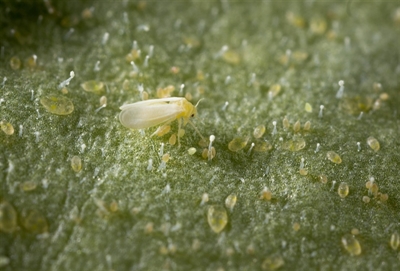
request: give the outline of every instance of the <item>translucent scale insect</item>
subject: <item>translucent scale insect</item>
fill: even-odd
[[[143,129],[161,125],[152,135],[156,135],[163,136],[165,130],[168,130],[168,124],[175,120],[178,120],[178,145],[180,145],[180,137],[184,135],[184,130],[180,129],[188,123],[192,125],[196,132],[204,139],[202,135],[190,120],[190,118],[197,116],[197,105],[195,106],[182,97],[168,97],[170,98],[152,99],[124,105],[120,107],[121,111],[119,117],[121,124],[126,127],[132,129]]]

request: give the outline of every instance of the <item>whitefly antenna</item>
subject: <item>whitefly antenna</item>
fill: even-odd
[[[197,108],[197,107],[202,100],[204,100],[204,98],[202,98],[196,103],[195,107]]]

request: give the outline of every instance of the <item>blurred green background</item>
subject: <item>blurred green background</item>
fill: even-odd
[[[400,268],[399,238],[400,125],[400,3],[393,1],[115,1],[21,1],[0,0],[0,13],[0,139],[0,270],[338,270],[395,270]],[[202,98],[194,124],[206,138],[214,134],[216,155],[211,161],[203,158],[200,138],[189,124],[179,146],[169,144],[170,135],[177,132],[177,122],[172,123],[172,132],[162,137],[150,137],[157,127],[141,131],[132,131],[122,126],[118,119],[120,105],[141,101],[141,85],[150,98],[158,98],[157,89],[173,88],[171,95],[188,98],[194,104]],[[220,233],[214,232],[206,216],[211,205],[227,213],[227,223]],[[50,96],[59,100],[52,108],[68,115],[56,115],[44,107]],[[240,137],[245,148],[232,152],[227,144]],[[335,151],[343,161],[338,165],[327,158],[328,151]],[[252,134],[257,125],[265,125],[266,132],[258,139]],[[82,160],[82,169],[71,167],[71,160],[75,155]],[[72,70],[75,74],[69,84],[60,90],[59,85],[70,76]],[[65,113],[64,100],[71,101],[75,110]],[[163,142],[163,152],[171,156],[165,165],[159,153]],[[379,142],[379,149],[367,142],[370,136]],[[237,203],[224,203],[229,194]],[[188,154],[188,148],[196,148],[196,154]],[[303,128],[308,120],[311,124],[310,130]]]

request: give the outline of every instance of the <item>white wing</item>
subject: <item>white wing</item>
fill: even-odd
[[[183,108],[174,102],[184,99],[185,98],[173,97],[172,98],[156,99],[148,100],[126,105],[121,106],[120,109],[122,110],[119,117],[121,124],[128,128],[135,129],[142,129],[170,122],[177,118],[175,117],[184,110]]]
[[[168,97],[170,98],[152,99],[146,100],[137,102],[135,103],[123,105],[119,108],[122,110],[123,110],[128,107],[130,107],[133,105],[144,106],[148,106],[154,104],[158,104],[174,102],[180,101],[186,98],[178,97]]]

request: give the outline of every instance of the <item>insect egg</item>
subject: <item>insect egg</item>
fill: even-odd
[[[257,139],[262,137],[262,136],[265,132],[266,129],[264,125],[258,125],[254,130],[253,134],[254,138],[258,138]]]
[[[302,149],[306,146],[306,144],[305,140],[301,137],[296,137],[292,139],[294,140],[290,140],[288,141],[283,143],[282,147],[285,149],[292,151],[298,151]]]
[[[0,231],[7,232],[5,233],[10,233],[14,232],[17,228],[17,213],[14,208],[11,204],[5,201],[1,201],[3,202],[0,202]]]
[[[114,212],[113,213],[117,212],[119,208],[118,205],[117,201],[113,200],[110,204],[109,208],[110,212]]]
[[[185,98],[189,101],[193,100],[191,99],[193,98],[191,93],[187,92],[185,95]]]
[[[319,181],[324,184],[326,184],[328,181],[327,176],[323,174],[322,174],[318,176]]]
[[[284,265],[285,262],[281,256],[277,254],[275,254],[266,258],[263,262],[261,266],[262,270],[277,270]]]
[[[382,101],[387,101],[389,98],[389,94],[388,94],[384,92],[385,93],[381,93],[379,97]]]
[[[348,234],[344,235],[341,240],[344,247],[347,251],[347,252],[353,256],[356,256],[361,254],[361,248],[360,244],[356,238],[352,235]]]
[[[308,103],[306,103],[305,106],[305,111],[311,113],[312,111],[312,106]]]
[[[279,84],[273,84],[270,88],[268,92],[268,96],[270,100],[271,99],[273,98],[279,94],[281,90],[281,85]]]
[[[371,188],[369,190],[370,193],[376,197],[378,194],[379,188],[377,184],[375,183],[374,182],[371,186]]]
[[[301,126],[299,119],[298,122],[297,120],[293,126],[293,129],[295,133],[299,131],[300,130],[300,126]]]
[[[0,123],[0,127],[3,132],[7,135],[11,135],[14,134],[14,129],[11,123],[10,123],[6,121],[1,121]]]
[[[257,152],[264,152],[268,151],[272,149],[272,145],[267,141],[259,141],[255,143],[254,147],[254,151]],[[253,142],[252,144],[254,144]]]
[[[230,194],[225,200],[225,206],[232,211],[234,207],[236,204],[237,198],[236,194]]]
[[[217,233],[221,232],[225,227],[228,221],[228,217],[225,208],[219,205],[209,206],[207,214],[207,218],[209,225],[214,232]]]
[[[339,185],[338,192],[338,193],[341,198],[346,198],[349,193],[349,186],[344,182],[343,182]]]
[[[106,96],[102,96],[100,99],[100,105],[105,107],[107,104],[107,97]]]
[[[169,160],[170,158],[170,155],[167,153],[163,155],[161,159],[162,159],[162,162],[163,160],[166,164]]]
[[[388,194],[380,194],[380,201],[382,202],[386,202],[388,199]]]
[[[333,151],[328,151],[327,154],[327,158],[332,162],[338,164],[340,164],[342,161],[341,157],[335,152]]]
[[[27,182],[23,182],[20,186],[21,190],[27,192],[27,191],[31,191],[36,189],[37,185],[35,182],[31,181],[25,181]]]
[[[81,84],[81,86],[85,91],[94,93],[96,94],[100,94],[104,92],[104,83],[100,81],[92,80],[88,81],[87,81]]]
[[[400,235],[396,232],[394,232],[391,237],[390,240],[390,245],[393,250],[397,250],[398,246],[399,248],[400,242]]]
[[[158,88],[157,91],[157,97],[160,98],[165,98],[170,97],[170,95],[175,89],[175,87],[171,85],[168,86],[164,88]]]
[[[300,175],[305,176],[308,174],[308,170],[304,168],[301,168],[299,171]]]
[[[29,68],[34,69],[36,67],[37,63],[37,56],[35,54],[31,55],[31,56],[27,58],[26,63],[26,64]]]
[[[176,141],[176,134],[172,134],[169,139],[169,144],[171,145],[175,145]]]
[[[17,70],[20,69],[21,65],[21,61],[17,56],[13,56],[10,60],[10,66],[13,70]]]
[[[185,130],[183,129],[179,129],[178,132],[178,137],[183,137],[185,133]]]
[[[144,230],[145,233],[148,234],[152,233],[153,232],[154,224],[151,222],[150,222],[146,224]]]
[[[295,232],[296,230],[296,232],[300,229],[301,225],[297,222],[295,222],[292,227]]]
[[[206,148],[203,149],[202,154],[202,158],[204,159],[208,159],[209,161],[213,159],[215,157],[216,153],[216,151],[214,147],[211,147],[211,150],[210,150]]]
[[[272,192],[266,187],[265,186],[261,192],[260,199],[266,200],[269,201],[272,199]]]
[[[366,188],[369,189],[371,188],[375,180],[375,178],[374,177],[370,177],[369,181],[366,182]]]
[[[98,112],[103,108],[107,106],[107,97],[105,96],[101,96],[100,101],[100,107],[95,110],[96,114]]]
[[[37,234],[42,234],[48,232],[48,224],[46,219],[42,213],[35,209],[30,211],[22,216],[22,224],[26,230],[27,230],[32,233]]]
[[[380,145],[378,141],[373,137],[369,137],[367,140],[367,144],[371,147],[370,148],[376,152],[380,149]]]
[[[198,144],[200,147],[204,147],[204,148],[208,146],[209,142],[209,141],[204,138],[202,138],[198,143]]]
[[[40,102],[47,111],[53,114],[58,115],[67,115],[71,114],[74,110],[74,106],[71,100],[64,96],[60,96],[50,95],[51,96],[41,97]]]
[[[363,196],[362,200],[363,200],[364,203],[369,203],[370,202],[370,198],[367,196]]]
[[[73,156],[71,159],[71,166],[73,170],[73,171],[78,172],[80,172],[82,168],[82,161],[80,157],[78,156]]]
[[[284,128],[287,129],[291,126],[290,125],[289,121],[286,116],[285,116],[282,122]]]
[[[306,131],[309,131],[311,127],[311,122],[309,121],[307,121],[304,125],[303,129]]]
[[[241,138],[243,137],[238,137],[236,138],[235,138],[231,141],[230,141],[228,145],[228,149],[231,151],[236,152],[242,149],[247,145],[249,137]]]

